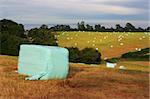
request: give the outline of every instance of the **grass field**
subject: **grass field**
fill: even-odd
[[[149,46],[149,41],[150,35],[147,33],[123,33],[117,32],[111,33],[105,32],[107,33],[95,32],[60,32],[58,36],[58,40],[59,46],[68,47],[78,47],[80,49],[84,49],[82,48],[89,47],[98,48],[102,55],[102,58],[108,58],[117,57],[124,53],[131,51],[140,50],[142,48],[150,47]]]
[[[149,99],[149,75],[148,70],[149,72],[149,64],[148,62],[140,61],[142,62],[133,61],[127,62],[129,61],[123,61],[119,62],[117,67],[114,69],[110,69],[106,68],[105,64],[102,64],[98,66],[94,66],[82,64],[78,64],[70,63],[70,72],[68,78],[65,80],[58,80],[36,81],[24,81],[25,77],[24,75],[20,75],[14,71],[18,70],[17,69],[17,57],[7,56],[0,55],[0,99]],[[127,69],[128,70],[119,70],[118,67],[120,65],[125,65]]]

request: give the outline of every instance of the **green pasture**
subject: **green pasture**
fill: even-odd
[[[91,47],[97,49],[101,52],[102,56],[102,58],[106,58],[105,59],[113,57],[117,57],[124,53],[131,51],[141,50],[139,49],[149,47],[149,42],[150,34],[145,32],[146,33],[138,32],[125,32],[127,33],[121,32],[86,32],[59,32],[57,36],[59,46],[66,47],[79,47],[77,48],[82,49],[86,47]]]

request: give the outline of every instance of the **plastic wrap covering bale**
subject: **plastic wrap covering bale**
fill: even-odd
[[[23,74],[30,76],[31,77],[26,78],[26,80],[40,80],[57,79],[64,79],[66,78],[68,73],[69,67],[68,53],[69,53],[67,49],[58,47],[51,46],[33,45],[25,45],[25,44],[20,46],[19,58],[18,67],[18,73]]]
[[[114,63],[111,63],[107,62],[106,65],[108,68],[116,68],[114,67],[118,64]]]

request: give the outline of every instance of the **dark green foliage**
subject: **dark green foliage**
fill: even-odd
[[[48,29],[48,26],[44,24],[42,25],[41,25],[40,29]]]
[[[104,33],[106,29],[103,25],[101,28],[102,33],[103,31]]]
[[[95,27],[95,31],[101,31],[101,25],[100,24],[96,24]]]
[[[150,52],[150,48],[145,48],[140,50],[142,51],[141,52],[144,54],[146,54]]]
[[[124,30],[124,28],[119,25],[121,24],[116,24],[116,30],[114,31],[119,32],[123,32]]]
[[[150,32],[150,27],[148,27],[144,30],[147,32]]]
[[[135,30],[139,32],[144,32],[144,29],[140,27],[137,29]]]
[[[94,29],[93,26],[89,25],[90,24],[85,24],[85,23],[83,20],[82,22],[78,22],[77,27],[79,27],[75,30],[80,31],[91,31],[106,32],[115,32],[113,31],[120,32],[149,32],[150,31],[150,27],[148,27],[145,29],[140,27],[136,28],[135,26],[130,23],[128,23],[124,26],[126,27],[122,27],[120,24],[116,24],[116,28],[110,27],[112,28],[107,28],[104,26],[99,25],[101,24],[95,24]],[[73,30],[72,28],[71,30]]]
[[[125,31],[129,32],[132,31],[132,32],[136,31],[136,29],[131,23],[127,23],[125,27]]]
[[[86,26],[86,30],[89,31],[93,31],[93,26],[92,26],[88,24]]]
[[[18,55],[19,51],[19,45],[24,43],[28,43],[28,40],[25,38],[21,38],[17,36],[13,35],[10,35],[7,33],[3,34],[0,35],[1,43],[1,51],[0,49],[1,54],[10,55],[16,55],[14,56]]]
[[[72,48],[67,48],[69,51],[69,61],[72,62],[76,63],[80,62],[80,52],[78,48],[76,48],[70,47]]]
[[[106,62],[115,63],[119,61],[119,58],[110,58],[112,59],[107,59]]]
[[[130,52],[129,52],[122,55],[121,58],[142,58],[149,59],[150,55],[149,52],[150,54],[149,50],[150,52],[150,48],[145,48],[140,51]]]
[[[5,20],[0,20],[0,37],[1,45],[0,52],[1,54],[12,55],[18,55],[19,49],[20,44],[34,44],[51,45],[57,45],[55,35],[54,37],[54,33],[51,33],[51,32],[46,25],[42,25],[39,29],[35,28],[36,29],[31,29],[25,36],[24,31],[25,33],[24,28],[24,26],[20,24],[17,24],[17,23],[10,20],[9,20],[3,19]]]
[[[81,49],[80,60],[81,63],[92,64],[100,64],[101,58],[100,59],[101,55],[97,50],[96,50],[92,48],[86,48],[82,50]]]
[[[78,25],[78,30],[81,31],[85,31],[86,30],[85,26],[85,22],[83,21],[82,20],[80,24],[78,21],[77,27]]]
[[[23,43],[27,43],[29,41],[26,38],[25,34],[24,33],[24,26],[21,24],[19,24],[10,20],[2,19],[4,20],[0,20],[0,42],[1,40],[0,52],[1,54],[12,55],[18,55],[19,49],[19,45]]]
[[[69,51],[69,58],[70,62],[79,63],[94,64],[100,64],[101,60],[101,54],[96,50],[92,48],[86,48],[80,51],[78,48],[76,48],[70,47],[72,48],[67,48]]]
[[[50,30],[55,31],[70,31],[71,29],[69,25],[57,25],[55,26],[50,28]]]
[[[38,28],[32,29],[28,32],[28,38],[30,42],[30,43],[34,44],[49,45],[53,45],[57,46],[56,40],[58,39],[55,38],[55,34],[53,33],[44,26],[44,27],[37,29]]]
[[[57,25],[50,28],[49,29],[47,25],[43,25],[39,28],[42,29],[48,29],[52,31],[92,31],[107,32],[114,32],[112,31],[121,32],[148,32],[150,31],[150,27],[145,28],[145,29],[140,27],[136,28],[135,26],[130,23],[128,23],[124,26],[126,27],[122,27],[120,24],[116,24],[116,28],[108,28],[104,26],[99,25],[101,24],[96,24],[94,27],[89,24],[85,24],[85,22],[83,21],[79,22],[78,21],[77,28],[72,28],[68,25]],[[0,20],[0,32],[3,33],[8,33],[12,35],[15,35],[21,37],[25,37],[24,32],[25,32],[24,27],[22,24],[19,24],[10,20],[4,19],[2,20]]]
[[[0,20],[0,31],[3,35],[3,33],[7,33],[11,35],[15,35],[21,37],[25,37],[24,32],[24,26],[21,24],[19,24],[10,20],[2,19],[4,20]]]

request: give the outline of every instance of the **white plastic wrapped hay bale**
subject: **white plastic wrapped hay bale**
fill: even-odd
[[[107,62],[106,65],[107,68],[116,68],[114,67],[118,64],[114,63]]]
[[[69,53],[67,49],[58,47],[51,46],[33,45],[28,45],[24,44],[26,45],[21,45],[19,55],[18,69],[18,73],[27,75],[32,77],[26,78],[29,80],[39,80],[56,79],[65,79],[67,77],[69,68],[69,62],[68,55]]]
[[[124,66],[119,66],[119,69],[121,69],[125,70],[127,68]]]

